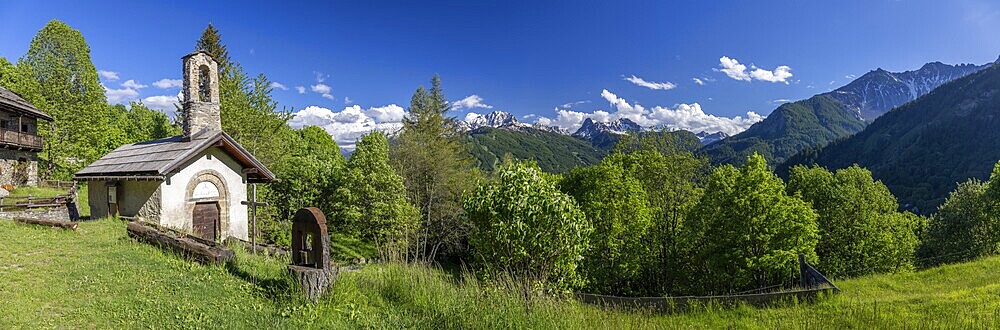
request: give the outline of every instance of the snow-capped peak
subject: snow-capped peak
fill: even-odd
[[[729,135],[723,132],[708,133],[707,131],[702,131],[696,134],[697,138],[701,141],[702,145],[707,145],[712,143],[729,137]]]
[[[484,115],[476,113],[468,113],[463,121],[468,129],[474,129],[482,127],[502,128],[503,127],[528,127],[530,125],[519,122],[515,116],[507,112],[501,111],[493,111]]]
[[[587,118],[582,125],[573,135],[579,137],[589,137],[598,133],[602,133],[625,134],[631,132],[638,132],[643,128],[638,124],[631,120],[626,118],[622,118],[609,122],[596,122],[589,118]]]

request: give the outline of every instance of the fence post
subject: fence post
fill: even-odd
[[[799,252],[798,256],[800,276],[800,285],[804,288],[808,288],[808,282],[807,275],[808,271],[806,267],[807,267],[805,260],[805,255]]]

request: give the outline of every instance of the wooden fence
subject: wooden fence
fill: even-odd
[[[71,188],[77,184],[73,181],[69,181],[49,180],[42,180],[40,186],[44,188],[67,188],[65,189]]]
[[[582,302],[607,308],[626,309],[643,309],[661,312],[670,312],[683,311],[692,307],[712,305],[719,306],[735,306],[741,304],[763,307],[786,303],[811,302],[822,296],[839,293],[840,289],[804,260],[804,255],[799,255],[800,271],[800,287],[786,290],[780,290],[772,292],[741,294],[718,296],[690,296],[668,297],[622,297],[580,293],[575,294],[575,298]]]
[[[28,196],[6,197],[0,198],[0,211],[25,210],[44,208],[48,208],[65,207],[67,199],[71,198],[71,195],[67,194],[53,197],[40,197]]]

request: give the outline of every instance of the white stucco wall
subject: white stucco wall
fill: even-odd
[[[228,230],[221,236],[220,240],[231,236],[246,240],[248,236],[248,207],[240,203],[247,200],[247,185],[246,175],[241,172],[241,165],[220,148],[214,147],[208,149],[192,160],[180,166],[181,170],[168,176],[167,180],[161,184],[162,207],[160,220],[160,224],[166,226],[186,231],[192,231],[192,216],[189,205],[193,205],[188,189],[199,173],[203,173],[207,170],[217,173],[224,182],[226,188],[218,187],[219,190],[225,189],[227,204],[228,218]]]

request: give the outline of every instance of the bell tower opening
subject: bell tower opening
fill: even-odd
[[[212,92],[211,87],[211,82],[210,69],[205,65],[201,65],[198,69],[198,98],[200,102],[211,102],[211,96]]]
[[[182,115],[183,139],[188,140],[202,131],[222,131],[220,111],[218,75],[218,64],[207,51],[199,50],[183,57],[184,74],[183,85],[183,111]]]

